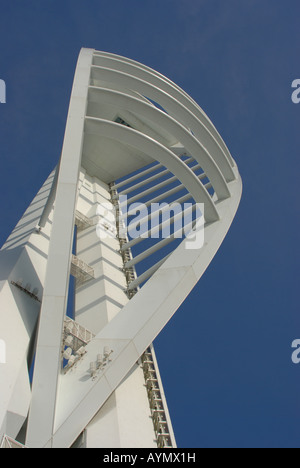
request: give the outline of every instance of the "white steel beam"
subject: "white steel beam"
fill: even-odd
[[[148,280],[163,264],[169,257],[171,255],[167,255],[167,256],[158,262],[146,271],[140,275],[133,281],[130,284],[128,288],[129,291],[136,289],[139,286],[144,282]]]
[[[167,199],[177,193],[186,189],[185,185],[181,184],[179,184],[173,188],[159,195],[152,199],[147,201],[144,203],[146,207],[148,207],[162,200]],[[124,216],[130,216],[136,214],[134,207],[133,209],[129,208],[128,212],[125,214],[121,216],[121,221],[122,220]],[[211,188],[212,187],[211,183],[209,183],[204,185],[205,189],[207,190]],[[206,178],[206,174],[201,174],[198,178],[200,181]],[[189,198],[193,197],[190,193],[185,195],[185,196],[180,198],[180,200],[185,197],[189,195]]]
[[[143,197],[147,196],[169,185],[178,180],[177,177],[170,177],[162,182],[152,186],[152,187],[129,198],[128,198],[126,203],[130,204],[135,202]],[[195,165],[197,166],[190,167],[193,172],[196,170],[201,168],[199,164]],[[119,195],[123,195],[122,193]],[[121,207],[122,209],[122,205],[121,203]]]
[[[83,49],[80,54],[75,75],[66,128],[59,173],[52,230],[51,235],[44,293],[39,325],[32,393],[32,401],[28,421],[26,445],[30,447],[51,447],[56,404],[57,391],[60,368],[61,336],[62,337],[70,273],[71,257],[75,215],[75,208],[83,139],[84,119],[86,110],[88,89],[93,51],[88,49]]]
[[[145,185],[149,184],[154,181],[161,178],[162,177],[167,175],[171,175],[170,171],[169,170],[165,170],[151,177],[147,178],[140,182],[136,184],[131,186],[127,189],[121,192],[113,198],[117,198],[122,195],[126,195],[132,192],[137,190]],[[187,164],[191,164],[190,163],[195,160],[192,158],[187,159],[189,160],[184,161],[186,165]],[[198,169],[201,166],[199,165],[192,167],[192,170]],[[167,179],[170,180],[172,183],[172,179]]]
[[[151,173],[159,169],[163,169],[163,165],[159,163],[149,168],[140,170],[137,174],[131,177],[127,178],[121,182],[118,183],[114,186],[116,190],[118,190],[123,187],[137,180],[142,177]]]

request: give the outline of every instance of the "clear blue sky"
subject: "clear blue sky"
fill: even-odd
[[[120,54],[145,63],[169,77],[189,93],[202,107],[218,128],[238,163],[244,184],[244,194],[238,215],[218,254],[196,288],[156,341],[156,348],[179,447],[299,447],[300,400],[299,396],[300,366],[293,365],[291,359],[291,342],[300,338],[299,302],[299,142],[300,105],[291,102],[291,82],[300,76],[300,5],[299,0],[126,0],[103,1],[99,0],[56,0],[6,1],[0,0],[0,77],[7,83],[7,104],[0,106],[1,171],[0,176],[0,240],[2,244],[56,163],[60,155],[73,76],[79,50],[83,46]]]

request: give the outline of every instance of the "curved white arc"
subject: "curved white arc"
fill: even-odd
[[[87,354],[78,365],[76,373],[69,373],[63,378],[60,394],[65,394],[68,388],[74,388],[74,393],[67,409],[64,420],[60,420],[56,426],[53,441],[53,447],[67,446],[71,444],[120,382],[138,358],[159,333],[170,319],[201,277],[219,248],[230,227],[238,207],[242,191],[241,179],[238,175],[237,181],[231,183],[231,198],[221,202],[223,215],[220,221],[207,227],[207,241],[202,249],[197,251],[185,249],[186,240],[176,249],[140,291],[124,308],[87,346]],[[83,380],[91,358],[105,342],[113,342],[118,350],[108,370],[94,382],[89,379],[83,384]],[[62,398],[58,403],[58,411],[65,411],[65,404],[66,400]],[[81,385],[76,384],[81,380]]]
[[[216,128],[213,123],[207,115],[199,105],[185,90],[180,87],[173,81],[167,77],[160,73],[154,69],[144,64],[128,58],[115,54],[109,53],[102,51],[95,51],[94,56],[95,58],[102,57],[106,57],[114,59],[115,58],[123,62],[131,64],[142,69],[150,72],[154,75],[160,78],[171,85],[179,91],[183,93],[186,98],[190,100],[193,105],[199,110],[208,121],[213,129],[219,136],[228,152],[229,158],[232,159],[232,157],[224,141]]]
[[[94,56],[96,58],[101,57],[105,57],[118,60],[125,63],[131,64],[142,69],[150,72],[154,75],[162,79],[170,84],[180,91],[196,106],[203,112],[200,106],[195,102],[191,96],[190,96],[181,88],[174,82],[173,81],[156,70],[142,63],[126,57],[102,51],[95,51]]]
[[[144,95],[146,95],[157,102],[179,121],[184,125],[193,131],[195,135],[211,155],[213,154],[216,161],[226,181],[230,181],[234,180],[234,174],[231,163],[228,160],[221,147],[210,132],[194,114],[168,94],[155,86],[140,79],[122,72],[101,67],[92,66],[92,79],[96,73],[96,79],[116,84],[125,88],[134,89]]]
[[[192,100],[188,94],[184,92],[181,88],[171,81],[156,73],[150,68],[141,67],[139,63],[131,63],[114,56],[104,56],[97,55],[97,62],[96,66],[101,66],[129,74],[141,79],[165,91],[165,92],[173,97],[196,115],[199,120],[205,125],[219,143],[228,159],[233,163],[232,157],[225,143],[213,124],[201,108]]]
[[[208,192],[201,182],[189,167],[171,151],[153,139],[133,129],[107,120],[90,117],[86,117],[86,123],[85,134],[91,133],[123,143],[133,147],[147,154],[155,160],[157,160],[170,170],[186,188],[190,192],[196,203],[205,203],[205,218],[207,222],[213,222],[219,219],[218,212]]]
[[[212,132],[216,137],[223,148],[228,157],[234,167],[235,162],[226,144],[221,135],[211,120],[198,103],[182,88],[169,78],[152,68],[144,64],[129,58],[115,54],[110,53],[102,51],[95,51],[94,58],[105,57],[118,60],[127,64],[131,64],[141,69],[149,72],[155,76],[163,80],[168,83],[183,94],[192,104],[203,116],[207,121]]]
[[[195,160],[199,163],[211,182],[216,193],[219,199],[229,198],[230,194],[227,184],[220,170],[215,161],[199,141],[181,124],[172,117],[156,108],[129,95],[105,88],[91,87],[92,91],[100,98],[99,104],[104,103],[117,106],[137,113],[146,119],[160,125],[179,140],[184,146],[188,153],[192,155]]]
[[[93,65],[117,70],[140,78],[158,87],[163,86],[168,94],[173,95],[174,98],[180,100],[187,107],[193,112],[196,109],[198,113],[200,109],[203,117],[209,120],[205,114],[186,92],[173,82],[166,77],[160,74],[154,70],[139,63],[126,60],[118,56],[112,56],[94,55],[98,62]],[[189,100],[189,103],[185,102]]]

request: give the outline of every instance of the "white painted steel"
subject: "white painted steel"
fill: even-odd
[[[199,106],[172,81],[148,67],[126,58],[90,49],[82,49],[78,61],[71,98],[61,159],[57,171],[53,172],[0,252],[0,337],[7,343],[7,363],[0,366],[0,441],[4,435],[34,448],[66,448],[74,444],[85,447],[155,447],[159,438],[152,423],[153,412],[149,405],[141,357],[199,280],[219,248],[233,220],[241,198],[242,184],[236,164],[215,127]],[[120,209],[118,192],[130,194],[131,201],[142,201],[147,206],[155,202],[173,200],[175,193],[184,192],[176,198],[180,204],[188,200],[205,205],[205,245],[200,249],[190,249],[190,238],[183,239],[178,247],[173,247],[174,235],[146,247],[137,255],[129,250],[142,242],[114,236],[99,240],[96,229],[102,219],[97,210],[98,204],[107,203]],[[89,273],[87,282],[77,282],[74,296],[73,319],[66,319],[68,293],[71,270],[72,257],[78,267]],[[164,443],[177,447],[164,395],[163,395],[162,410],[169,431]],[[89,334],[89,339],[76,345],[68,323]],[[27,364],[36,353],[32,390],[30,386]],[[154,352],[152,347],[153,358],[160,394],[164,394]],[[70,363],[62,368],[63,352]],[[138,275],[133,267],[138,263],[142,265]],[[72,251],[74,235],[77,241],[76,252]],[[120,234],[119,223],[112,228]],[[169,180],[159,180],[170,174]],[[23,426],[28,416],[27,428]]]
[[[72,248],[77,190],[83,138],[84,120],[92,55],[92,50],[82,50],[79,57],[74,81],[59,172],[54,214],[50,240],[42,308],[40,317],[32,393],[32,398],[28,421],[27,436],[27,446],[32,447],[51,446],[58,385],[61,340],[67,303]]]

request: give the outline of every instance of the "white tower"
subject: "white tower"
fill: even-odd
[[[84,48],[80,53],[75,75],[61,158],[57,168],[49,177],[0,252],[0,340],[5,346],[5,363],[0,363],[0,438],[3,447],[19,447],[20,442],[31,448],[110,447],[176,447],[175,439],[152,343],[203,274],[222,242],[233,220],[241,197],[242,185],[237,167],[219,133],[198,105],[174,83],[150,68],[126,58]],[[137,203],[143,203],[145,212],[139,213],[137,225],[147,227],[142,237],[130,237],[124,228],[123,218],[129,205],[129,216],[134,216],[138,209]],[[186,215],[194,213],[190,224],[177,229],[178,212],[166,217],[175,202]],[[149,224],[154,205],[160,214],[155,226]],[[204,245],[196,243],[199,224],[204,232]],[[169,222],[173,230],[165,238],[159,235]],[[30,371],[34,362],[34,372],[31,386]],[[204,208],[200,214],[196,207],[199,202]],[[113,208],[118,216],[111,218]]]

